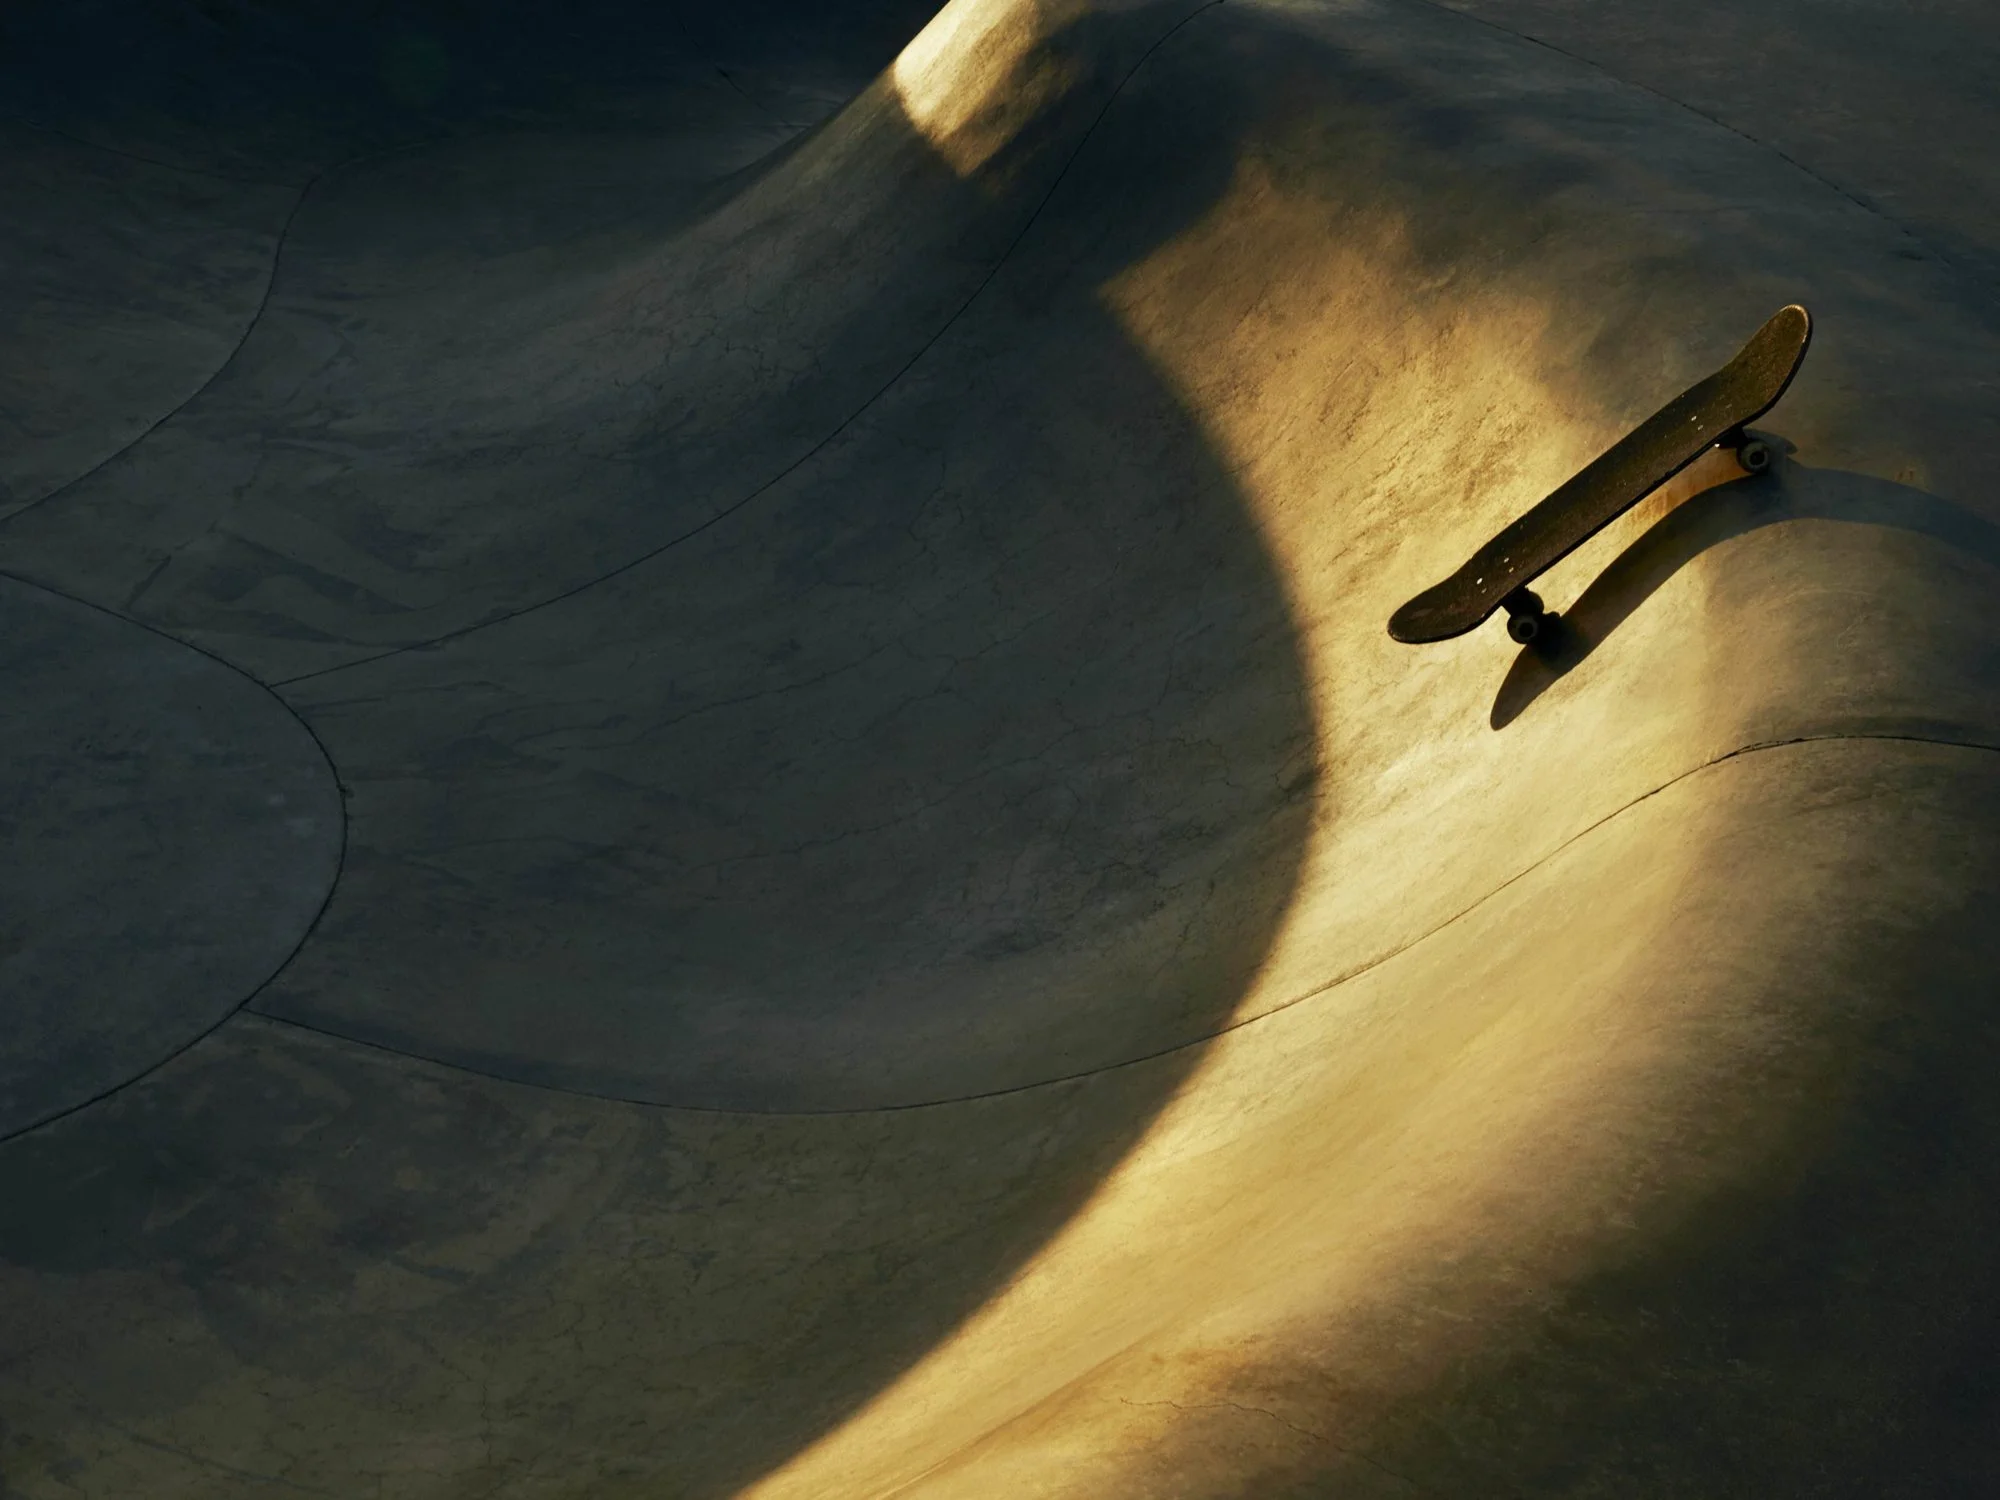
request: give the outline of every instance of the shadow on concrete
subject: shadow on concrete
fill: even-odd
[[[1556,681],[1587,659],[1621,624],[1680,569],[1709,548],[1762,528],[1797,520],[1824,520],[1894,529],[1929,537],[2000,568],[2000,528],[1947,499],[1912,487],[1854,472],[1811,468],[1788,458],[1766,475],[1731,479],[1697,492],[1673,508],[1612,561],[1561,616],[1551,642],[1518,652],[1496,696],[1489,719],[1493,730],[1504,730]]]
[[[1095,255],[1011,253],[961,329],[820,462],[693,544],[438,646],[315,677],[288,695],[327,745],[350,802],[350,844],[333,906],[289,972],[240,1019],[115,1094],[0,1147],[0,1344],[10,1356],[5,1489],[104,1480],[156,1494],[358,1493],[384,1475],[494,1494],[539,1475],[591,1496],[726,1496],[849,1415],[973,1311],[1061,1226],[1130,1147],[1199,1055],[1080,1083],[1025,1086],[1198,1040],[1223,1023],[1289,902],[1312,806],[1312,723],[1283,595],[1230,480],[1187,415],[1095,301],[1100,280],[1147,246],[1111,208]],[[911,136],[911,193],[986,223],[994,190],[1046,189],[1117,83],[1090,31],[1055,40],[1087,63],[1078,97],[979,183],[960,183]],[[198,575],[173,624],[295,629],[245,595],[291,574],[363,614],[377,601],[260,543]],[[1152,205],[1148,236],[1174,233],[1227,181],[1226,149]],[[892,300],[853,307],[841,337],[864,339],[895,311]],[[376,548],[423,541],[365,514],[349,521]],[[872,1106],[999,1090],[999,1096],[932,1110]],[[548,493],[587,532],[591,490]]]

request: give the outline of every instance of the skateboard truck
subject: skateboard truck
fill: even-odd
[[[1521,645],[1546,645],[1558,618],[1532,589],[1523,584],[1502,598],[1501,607],[1508,616],[1506,628],[1510,639]],[[1738,428],[1720,438],[1715,446],[1732,452],[1736,461],[1746,474],[1755,475],[1767,471],[1775,458],[1770,442]]]

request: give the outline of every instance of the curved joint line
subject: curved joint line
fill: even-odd
[[[1867,199],[1805,163],[1773,143],[1760,138],[1674,94],[1616,72],[1606,64],[1514,27],[1443,0],[1412,0],[1419,5],[1469,21],[1584,66],[1621,85],[1669,103],[1775,157],[1799,173],[1887,225],[1944,262],[1970,274],[1979,274]]]
[[[274,292],[281,259],[298,216],[315,187],[329,177],[363,163],[433,143],[434,138],[384,148],[362,154],[315,171],[306,178],[279,229],[272,248],[266,281],[256,306],[231,349],[199,385],[125,443],[88,468],[0,518],[0,528],[76,488],[140,446],[212,388],[242,352],[268,310]],[[89,142],[78,142],[119,156],[131,155]],[[169,166],[143,157],[133,157],[157,166]],[[249,184],[251,179],[224,179]]]
[[[1129,84],[1157,52],[1200,16],[1221,6],[1226,0],[1206,0],[1153,42],[1114,87],[1030,213],[975,286],[902,365],[799,456],[734,501],[679,534],[609,570],[547,597],[421,641],[408,642],[350,661],[273,681],[272,687],[288,687],[412,652],[431,649],[562,603],[625,574],[716,527],[767,494],[823,452],[899,385],[976,303],[1002,271],[1039,220],[1102,123]]]
[[[804,1116],[873,1116],[954,1106],[1089,1080],[1199,1048],[1320,997],[1384,965],[1460,921],[1573,846],[1641,804],[1701,772],[1756,753],[1808,744],[1850,742],[1923,744],[2000,755],[2000,744],[1892,733],[1804,735],[1742,745],[1682,771],[1597,818],[1442,920],[1381,954],[1251,1016],[1242,1017],[1189,1040],[1079,1071],[982,1091],[905,1103],[838,1108],[767,1110],[673,1103],[524,1080],[409,1049],[353,1037],[332,1029],[259,1010],[248,1012],[261,1021],[470,1076],[553,1094],[682,1113],[753,1118],[788,1118]]]

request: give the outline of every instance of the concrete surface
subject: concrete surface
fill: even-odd
[[[42,0],[3,20],[0,431],[8,875],[0,879],[0,1496],[489,1497],[1963,1496],[2000,1488],[2000,1111],[1994,1091],[2000,637],[1990,65],[2000,26],[1975,5],[1781,0],[1658,8],[1542,0],[955,0],[949,5],[415,5],[361,19],[308,1]],[[1708,461],[1548,576],[1572,637],[1551,661],[1484,630],[1426,649],[1390,642],[1387,614],[1792,299],[1815,311],[1815,350],[1767,428],[1789,456],[1762,479]]]

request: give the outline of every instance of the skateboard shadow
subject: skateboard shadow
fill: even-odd
[[[1710,484],[1677,505],[1619,555],[1556,620],[1554,631],[1516,656],[1496,696],[1488,722],[1495,731],[1504,729],[1530,707],[1548,687],[1586,659],[1645,600],[1691,559],[1717,544],[1765,526],[1797,519],[1823,519],[1894,528],[1927,535],[2000,567],[2000,528],[1953,502],[1912,487],[1849,471],[1810,468],[1785,460],[1764,476],[1733,476]]]

